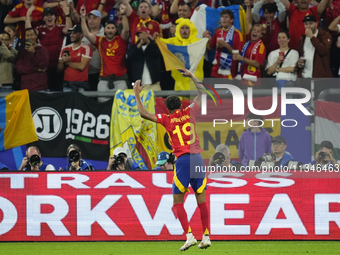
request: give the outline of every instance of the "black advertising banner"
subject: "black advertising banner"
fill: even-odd
[[[70,144],[74,143],[80,146],[83,158],[102,161],[107,161],[109,154],[110,124],[111,118],[112,100],[103,103],[99,103],[93,98],[89,98],[79,93],[61,93],[49,94],[37,92],[30,92],[30,101],[33,119],[38,137],[39,141],[34,143],[40,150],[44,157],[66,157],[66,150]]]

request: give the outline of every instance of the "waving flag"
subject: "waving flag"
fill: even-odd
[[[29,98],[28,90],[20,90],[12,93],[4,98],[0,98],[0,151],[9,149],[29,143],[39,140],[38,139],[33,121]]]
[[[334,147],[333,150],[333,157],[340,160],[340,138],[338,134],[340,133],[340,118],[339,114],[340,110],[340,103],[332,102],[327,102],[317,101],[316,103],[315,124],[315,128],[316,132],[315,137],[315,151],[318,151],[322,141],[328,141],[332,142]]]
[[[200,5],[199,11],[195,10],[191,18],[191,20],[195,25],[197,29],[197,35],[202,37],[204,31],[208,30],[213,36],[216,27],[218,29],[220,22],[220,12],[225,9],[231,10],[234,14],[234,24],[235,28],[245,34],[246,31],[245,12],[242,6],[236,5],[215,9],[207,6],[206,4]]]
[[[166,68],[167,71],[174,70],[177,68],[185,68],[189,70],[193,73],[195,73],[196,69],[204,54],[206,49],[206,45],[208,41],[208,38],[204,38],[194,43],[184,46],[180,46],[171,44],[167,44],[161,41],[157,37],[156,42],[163,56]]]

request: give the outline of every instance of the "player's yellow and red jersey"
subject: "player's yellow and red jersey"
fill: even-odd
[[[191,153],[189,154],[194,154],[202,152],[202,150],[199,145],[200,145],[199,137],[196,132],[195,125],[195,116],[200,108],[195,101],[190,105],[182,110],[176,110],[172,115],[164,114],[156,114],[157,118],[157,123],[162,124],[165,128],[168,134],[170,142],[172,146],[173,152],[177,158],[184,154]]]

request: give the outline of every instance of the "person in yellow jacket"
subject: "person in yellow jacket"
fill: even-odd
[[[196,42],[200,40],[197,36],[197,30],[193,22],[188,19],[181,18],[176,21],[177,26],[176,27],[175,37],[169,38],[168,39],[160,38],[161,41],[167,44],[169,44],[181,46],[185,46]],[[189,77],[184,77],[180,72],[176,70],[172,70],[172,76],[175,81],[175,90],[197,90],[194,84]],[[198,80],[202,81],[204,77],[203,67],[204,57],[202,57],[198,65],[194,74]],[[210,35],[205,36],[211,39]],[[176,56],[179,58],[182,56]]]

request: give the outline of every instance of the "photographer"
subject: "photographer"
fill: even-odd
[[[231,161],[231,153],[228,146],[225,144],[219,144],[216,148],[215,154],[209,158],[209,166],[219,165],[221,166],[230,167],[234,166],[238,169],[240,169],[242,165],[242,164],[236,161]],[[220,153],[224,154],[224,158],[221,154]]]
[[[110,156],[108,165],[107,170],[138,170],[140,169],[137,163],[134,162],[132,158],[128,158],[128,155],[127,150],[126,150],[122,147],[117,147],[113,152],[113,156]]]
[[[71,144],[67,149],[66,154],[68,158],[69,163],[68,164],[66,167],[66,170],[82,171],[89,170],[95,170],[95,169],[90,162],[87,162],[81,158],[81,151],[79,146],[75,144]]]
[[[175,157],[173,153],[169,154],[168,152],[162,151],[164,152],[160,152],[157,156],[157,161],[156,163],[157,167],[153,169],[155,170],[174,170]]]
[[[31,146],[27,148],[26,153],[26,157],[23,158],[22,163],[19,169],[19,171],[48,171],[55,170],[55,167],[51,164],[46,164],[41,161],[41,154],[39,149],[35,146]]]
[[[289,160],[290,161],[294,161],[294,159],[292,155],[288,152],[286,150],[287,147],[285,138],[281,136],[275,136],[272,140],[271,145],[272,143],[272,154],[274,154],[274,157],[272,157],[272,162],[275,163],[275,166],[283,166],[288,165]]]
[[[324,141],[322,142],[321,142],[319,151],[316,152],[315,157],[316,159],[311,162],[310,161],[310,166],[321,166],[323,170],[324,168],[324,167],[328,169],[331,168],[338,168],[339,170],[339,164],[338,160],[333,158],[333,144],[329,141]]]

